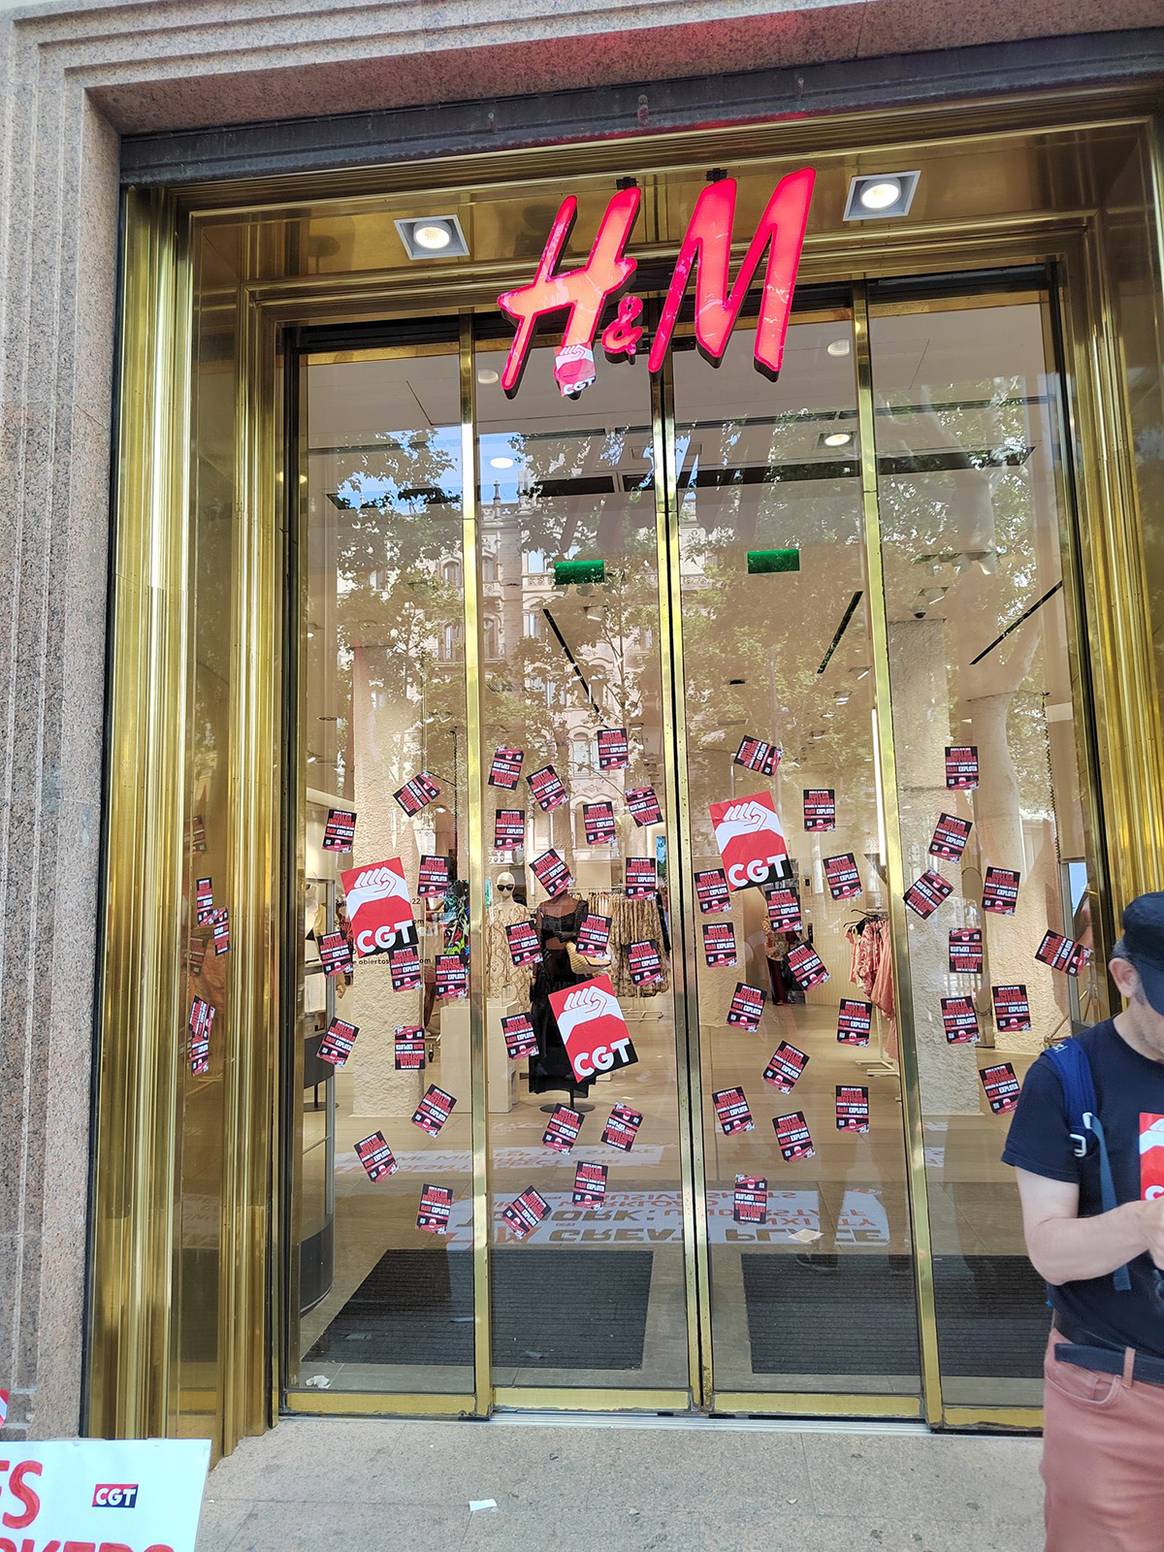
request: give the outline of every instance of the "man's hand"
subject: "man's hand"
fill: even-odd
[[[1145,1249],[1158,1269],[1164,1270],[1164,1197],[1153,1200],[1143,1201],[1134,1204],[1138,1210],[1138,1218]]]
[[[1157,1266],[1164,1268],[1164,1202],[1132,1201],[1111,1211],[1083,1218],[1078,1216],[1079,1186],[1057,1181],[1017,1168],[1016,1173],[1023,1213],[1024,1233],[1032,1265],[1051,1286],[1103,1277],[1148,1251]]]

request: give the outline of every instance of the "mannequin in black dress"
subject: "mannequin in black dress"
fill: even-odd
[[[538,1043],[538,1052],[529,1059],[529,1087],[532,1094],[558,1089],[569,1091],[571,1107],[579,1109],[578,1097],[587,1093],[593,1079],[579,1080],[574,1074],[549,1001],[549,994],[586,980],[594,972],[587,970],[580,973],[572,969],[568,945],[576,940],[579,928],[587,912],[586,900],[568,893],[543,903],[537,910],[535,923],[541,945],[543,958],[535,973],[531,993],[531,1019]]]

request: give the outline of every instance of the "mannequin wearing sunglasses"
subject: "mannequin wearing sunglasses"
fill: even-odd
[[[519,994],[525,996],[529,990],[530,973],[526,968],[513,966],[505,928],[516,923],[530,920],[529,910],[515,900],[515,878],[510,871],[502,871],[493,883],[494,899],[488,910],[486,936],[488,994],[490,998],[512,997]]]

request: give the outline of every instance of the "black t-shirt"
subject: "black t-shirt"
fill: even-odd
[[[1122,1039],[1109,1019],[1075,1036],[1086,1049],[1093,1073],[1099,1117],[1104,1129],[1118,1202],[1140,1200],[1153,1167],[1159,1170],[1163,1149],[1144,1150],[1141,1176],[1141,1138],[1154,1121],[1164,1118],[1164,1065],[1142,1056]],[[1066,1117],[1062,1085],[1046,1054],[1033,1064],[1025,1079],[1003,1154],[1004,1162],[1040,1176],[1080,1185],[1079,1217],[1098,1215],[1103,1211],[1097,1150],[1093,1146],[1085,1160],[1076,1157]],[[1145,1253],[1130,1264],[1131,1291],[1116,1291],[1112,1276],[1067,1283],[1050,1290],[1053,1303],[1069,1323],[1102,1340],[1164,1357],[1164,1298],[1152,1259]]]

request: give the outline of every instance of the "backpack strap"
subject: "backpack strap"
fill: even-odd
[[[1091,1066],[1085,1049],[1074,1037],[1051,1046],[1044,1054],[1058,1077],[1063,1090],[1065,1114],[1077,1158],[1086,1158],[1093,1142],[1098,1155],[1102,1208],[1105,1213],[1119,1206],[1104,1130],[1097,1113],[1098,1106]],[[1131,1283],[1128,1266],[1116,1268],[1112,1278],[1117,1291],[1130,1291]]]

